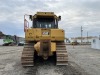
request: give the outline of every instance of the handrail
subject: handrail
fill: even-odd
[[[24,16],[24,33],[29,27],[29,23],[26,19],[25,16],[30,16],[26,14]]]

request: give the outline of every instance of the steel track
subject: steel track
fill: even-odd
[[[25,67],[30,66],[34,66],[34,47],[33,49],[34,44],[32,43],[26,43],[23,49],[21,60],[22,66]]]
[[[56,60],[56,65],[68,65],[68,56],[65,43],[63,42],[58,42],[60,43],[56,43],[56,57],[57,55]]]

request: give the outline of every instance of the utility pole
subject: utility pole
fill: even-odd
[[[87,33],[87,44],[88,42],[88,31]]]
[[[83,35],[82,37],[83,33],[83,29],[81,25],[81,45],[83,41]]]

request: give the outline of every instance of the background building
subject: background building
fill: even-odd
[[[83,38],[79,37],[71,38],[70,40],[71,42],[78,41],[76,42],[81,43],[81,41],[82,39],[82,43],[91,43],[92,39],[97,37],[95,36],[96,37],[90,36],[88,37],[81,37]]]
[[[98,49],[100,49],[100,37],[95,37],[97,38],[93,38],[91,42],[91,48]]]

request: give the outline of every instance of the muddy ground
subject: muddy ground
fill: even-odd
[[[69,56],[69,61],[75,62],[77,64],[82,68],[86,71],[85,72],[89,73],[91,75],[100,75],[100,49],[95,49],[91,48],[91,45],[78,45],[74,46],[74,49],[73,46],[69,45],[67,45],[67,49]]]
[[[21,55],[23,48],[23,47],[14,46],[10,46],[6,47],[6,46],[4,47],[0,46],[0,75],[89,75],[86,71],[77,64],[74,62],[70,60],[71,61],[69,61],[67,66],[55,66],[55,63],[53,59],[51,57],[49,60],[45,61],[37,59],[35,63],[35,66],[33,67],[25,67],[23,68],[21,64],[20,57],[21,59]],[[70,59],[70,54],[69,57]]]

